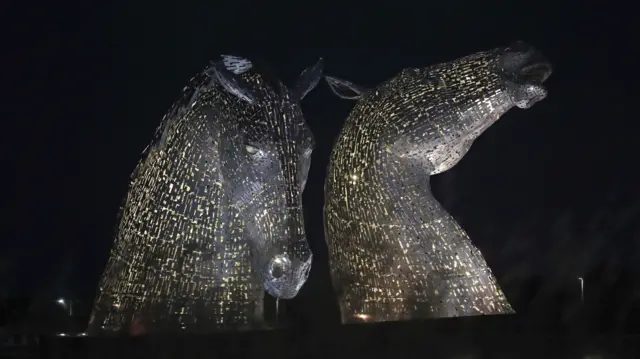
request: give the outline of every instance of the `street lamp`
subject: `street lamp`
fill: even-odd
[[[581,277],[577,277],[578,281],[579,279],[580,284],[581,302],[584,303],[584,279]]]
[[[68,310],[68,315],[71,316],[73,315],[73,303],[74,302],[70,301],[67,303],[64,298],[60,298],[55,302],[61,305],[64,308]]]

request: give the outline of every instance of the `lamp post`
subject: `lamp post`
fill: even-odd
[[[69,316],[73,316],[73,303],[72,301],[68,301],[68,302],[63,298],[59,298],[56,302],[60,305],[67,310]]]
[[[576,278],[579,280],[580,284],[580,294],[581,302],[584,303],[584,279],[581,277]]]

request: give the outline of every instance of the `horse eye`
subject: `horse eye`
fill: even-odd
[[[256,154],[259,150],[258,148],[250,145],[246,145],[245,147],[247,152],[252,155]]]

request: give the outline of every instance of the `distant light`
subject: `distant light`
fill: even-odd
[[[367,314],[366,314],[358,313],[360,314],[356,314],[353,316],[364,321],[367,321],[371,319],[371,316]]]
[[[83,333],[78,334],[78,336],[85,337],[83,336],[87,336],[87,334],[83,332]]]
[[[57,336],[64,337],[67,335],[64,333],[58,333]]]
[[[58,303],[62,305],[66,304],[65,303],[65,300],[63,298],[59,298],[57,301],[57,303]]]

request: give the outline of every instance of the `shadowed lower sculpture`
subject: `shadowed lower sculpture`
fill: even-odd
[[[358,99],[343,128],[332,153],[325,188],[324,223],[332,278],[337,294],[343,322],[382,321],[508,313],[514,313],[481,254],[455,220],[434,198],[429,183],[430,176],[450,169],[465,155],[476,138],[512,107],[528,108],[548,94],[542,84],[551,73],[551,66],[533,47],[518,41],[509,47],[482,52],[449,62],[419,69],[409,68],[374,89],[366,89],[344,80],[327,76],[330,87],[341,98]]]
[[[301,195],[307,178],[314,139],[303,117],[299,102],[318,82],[322,75],[322,60],[303,72],[294,88],[289,89],[279,81],[257,70],[250,60],[234,56],[225,56],[192,79],[180,98],[166,115],[133,174],[129,191],[121,212],[114,243],[101,283],[89,325],[89,334],[116,332],[133,334],[180,331],[200,333],[261,327],[263,323],[262,303],[265,290],[274,297],[287,299],[295,296],[308,277],[312,258],[304,231]]]

